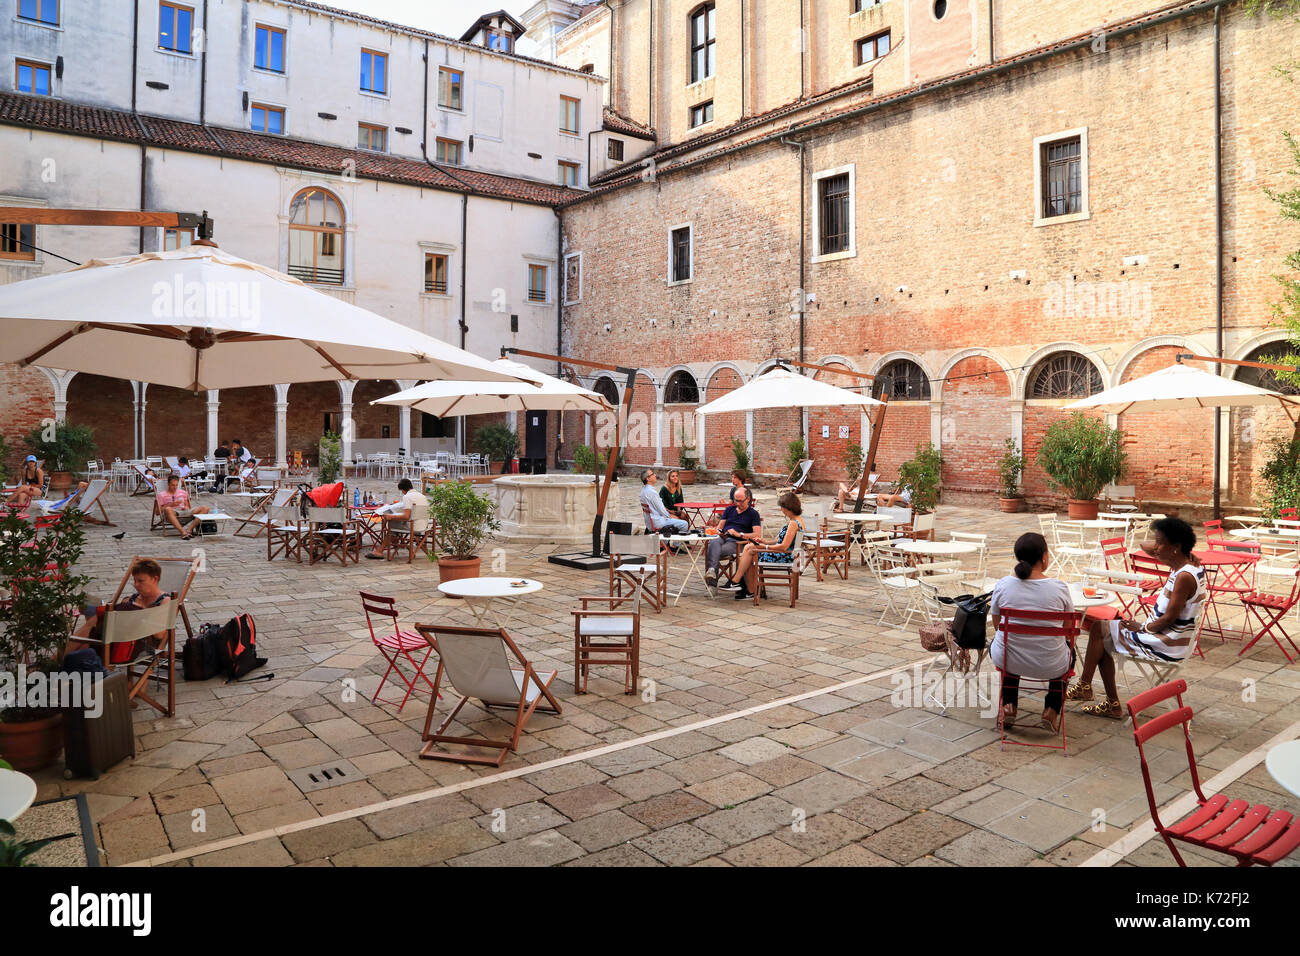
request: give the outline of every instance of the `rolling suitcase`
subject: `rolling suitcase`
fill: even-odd
[[[99,775],[126,758],[135,756],[135,745],[129,695],[128,675],[123,670],[106,675],[95,689],[103,706],[98,717],[90,717],[82,707],[67,707],[63,709],[65,778],[76,776],[98,779]]]

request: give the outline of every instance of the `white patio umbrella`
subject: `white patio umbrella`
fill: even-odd
[[[599,394],[537,371],[522,363],[501,359],[489,364],[503,374],[528,381],[494,382],[454,380],[431,381],[375,400],[370,404],[407,406],[438,417],[486,414],[498,412],[539,410],[608,411],[609,406]]]
[[[211,245],[196,244],[180,250],[91,261],[68,271],[0,286],[0,361],[70,370],[196,390],[344,379],[434,379],[514,381],[514,377],[494,367],[490,361],[316,290],[291,277],[226,253]]]
[[[883,404],[872,397],[842,388],[779,367],[771,370],[721,397],[698,408],[695,414],[706,415],[771,408],[798,408],[852,406],[873,406]]]
[[[1300,399],[1181,364],[1171,366],[1067,405],[1068,410],[1095,409],[1110,413],[1121,414],[1137,406],[1139,411],[1175,410],[1250,405],[1278,405],[1294,420],[1300,409]]]

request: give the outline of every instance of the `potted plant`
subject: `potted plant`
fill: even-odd
[[[518,451],[519,444],[517,434],[501,423],[492,423],[481,427],[474,434],[474,445],[482,453],[487,455],[493,466],[500,465],[499,473],[504,474],[509,473],[511,464]]]
[[[734,469],[740,471],[743,475],[743,481],[747,486],[751,483],[752,475],[750,470],[751,464],[750,450],[748,440],[741,438],[732,438],[731,445],[734,462]]]
[[[342,470],[341,436],[334,432],[326,432],[319,442],[319,479],[322,484],[332,483],[338,479]]]
[[[792,441],[788,442],[785,463],[788,475],[793,475],[801,462],[808,457],[806,443],[802,436]]]
[[[1045,432],[1037,457],[1038,464],[1044,469],[1053,490],[1064,491],[1068,498],[1068,511],[1070,519],[1096,519],[1098,512],[1097,496],[1104,487],[1122,477],[1126,459],[1122,446],[1122,432],[1107,425],[1103,420],[1078,411],[1054,423]]]
[[[1007,437],[1004,442],[1004,452],[998,462],[999,488],[999,499],[1002,512],[1014,513],[1022,511],[1024,499],[1020,486],[1021,477],[1024,469],[1024,458],[1014,438]]]
[[[939,502],[941,490],[941,480],[943,460],[939,451],[932,444],[928,442],[917,446],[914,457],[899,466],[899,487],[910,485],[912,490],[911,506],[914,512],[920,514],[933,511]]]
[[[841,456],[841,462],[846,473],[846,477],[849,482],[854,482],[863,473],[865,462],[864,458],[865,452],[861,445],[855,442],[850,442],[846,446]]]
[[[1269,445],[1269,457],[1260,473],[1262,487],[1261,502],[1261,517],[1268,522],[1280,517],[1281,508],[1294,507],[1300,502],[1300,442],[1285,438],[1277,438]]]
[[[57,706],[27,706],[15,683],[19,674],[51,673],[59,664],[72,624],[72,610],[86,604],[85,586],[90,579],[73,571],[81,556],[84,537],[81,513],[67,510],[60,519],[57,533],[42,531],[12,513],[0,518],[0,586],[11,595],[0,607],[0,672],[15,675],[14,698],[0,697],[0,755],[19,771],[38,770],[53,763],[63,745],[61,719]],[[50,574],[50,566],[61,570]]]
[[[480,575],[481,560],[477,553],[480,546],[489,533],[499,529],[495,502],[477,493],[472,484],[462,481],[439,482],[427,492],[431,516],[436,522],[439,555],[437,559],[440,583]]]
[[[44,469],[50,477],[50,492],[67,490],[73,486],[73,471],[85,468],[86,464],[97,452],[92,429],[84,425],[73,425],[62,422],[46,423],[31,431],[25,438],[25,443],[31,453],[44,462]]]
[[[692,485],[695,481],[699,460],[694,443],[687,437],[684,429],[679,429],[679,466],[678,471],[680,483],[684,485]]]

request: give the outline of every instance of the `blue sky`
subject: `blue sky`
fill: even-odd
[[[459,37],[479,15],[504,9],[518,18],[536,0],[439,0],[320,0],[323,4],[410,26],[430,30],[446,36]]]

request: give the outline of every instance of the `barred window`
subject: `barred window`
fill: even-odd
[[[1275,370],[1254,368],[1247,366],[1237,366],[1234,375],[1235,380],[1258,387],[1279,392],[1288,395],[1300,395],[1300,386],[1280,380]],[[1256,348],[1245,356],[1245,360],[1270,364],[1288,364],[1284,357],[1290,350],[1286,342],[1274,342]]]
[[[822,179],[818,183],[818,201],[820,205],[820,235],[818,239],[818,254],[825,255],[849,251],[850,223],[850,194],[849,175],[844,173]]]
[[[592,390],[599,394],[612,406],[619,404],[617,387],[612,379],[607,376],[602,376],[592,385]]]
[[[1074,352],[1060,352],[1047,356],[1031,372],[1027,397],[1034,399],[1073,399],[1084,398],[1103,390],[1101,375],[1095,365],[1084,356]]]
[[[1082,212],[1082,162],[1081,137],[1075,136],[1067,139],[1042,144],[1042,219]]]
[[[879,399],[887,395],[890,401],[928,401],[931,397],[930,384],[924,371],[917,363],[903,358],[889,363],[877,373],[873,383],[873,397]]]
[[[700,400],[699,388],[695,379],[689,372],[682,370],[671,375],[665,387],[665,404],[698,404]]]

